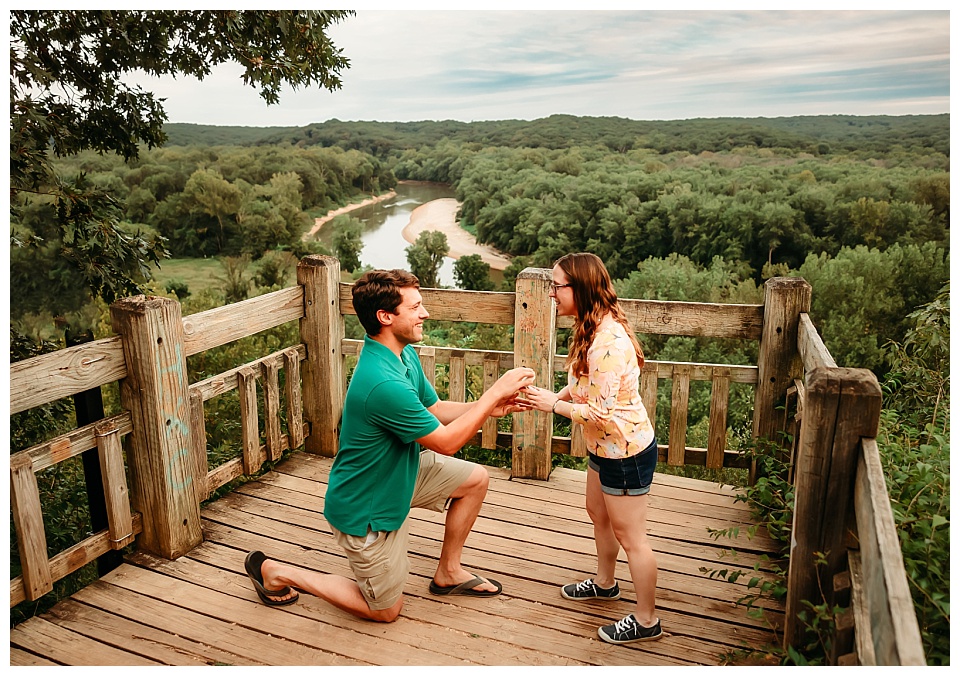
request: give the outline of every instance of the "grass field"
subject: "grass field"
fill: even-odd
[[[152,272],[155,280],[161,288],[171,279],[178,279],[186,283],[192,294],[211,287],[220,289],[222,282],[217,278],[225,275],[223,266],[218,258],[186,258],[184,259],[166,259],[162,261],[159,269],[154,268]],[[247,275],[252,274],[256,269],[256,264],[252,263],[247,270]]]

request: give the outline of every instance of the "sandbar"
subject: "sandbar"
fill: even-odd
[[[442,198],[427,202],[412,211],[409,222],[402,231],[402,235],[407,242],[414,243],[423,231],[440,231],[446,235],[449,247],[448,257],[455,259],[468,255],[479,254],[484,262],[490,265],[491,269],[502,271],[511,263],[510,259],[491,246],[478,243],[471,234],[459,226],[456,217],[459,204],[455,198]]]

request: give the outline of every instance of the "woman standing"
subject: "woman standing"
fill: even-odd
[[[590,253],[573,253],[561,257],[554,266],[550,295],[554,297],[558,315],[574,316],[575,324],[567,362],[570,383],[558,393],[528,385],[525,391],[534,408],[566,416],[582,426],[589,453],[585,507],[593,524],[598,561],[595,577],[561,587],[561,596],[573,600],[616,600],[621,596],[614,574],[620,547],[624,548],[637,597],[635,611],[621,620],[598,629],[599,637],[612,644],[661,639],[663,632],[655,611],[657,564],[645,531],[648,496],[657,460],[657,447],[654,431],[639,395],[640,368],[643,362],[642,351],[616,296],[609,274],[600,258]]]

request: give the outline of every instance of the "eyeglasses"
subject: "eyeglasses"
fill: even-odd
[[[572,286],[569,284],[562,284],[550,283],[550,292],[556,295],[558,289]]]

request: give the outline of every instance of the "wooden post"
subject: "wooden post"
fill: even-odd
[[[730,369],[725,367],[713,367],[712,374],[711,405],[710,404],[706,466],[713,469],[719,469],[723,467],[727,428],[727,414],[729,398]]]
[[[553,300],[548,296],[553,273],[548,269],[526,268],[516,277],[516,287],[514,341],[514,367],[531,367],[536,373],[535,385],[553,390],[554,384],[553,358],[556,350],[556,315]],[[548,479],[552,466],[553,414],[539,411],[532,411],[513,417],[512,476],[520,478]]]
[[[778,444],[783,442],[781,435],[782,422],[775,409],[785,396],[786,391],[796,377],[800,377],[802,371],[798,349],[798,329],[801,313],[809,312],[811,300],[811,286],[801,278],[770,278],[765,284],[763,321],[758,359],[758,379],[755,397],[753,428],[753,438],[766,438]],[[756,462],[751,465],[750,480],[751,484],[756,480]]]
[[[844,569],[846,560],[846,533],[853,507],[853,496],[861,437],[875,437],[878,429],[881,402],[879,385],[874,374],[867,369],[818,368],[808,373],[806,379],[806,402],[796,469],[795,498],[784,635],[785,645],[793,644],[801,638],[802,630],[796,616],[803,607],[802,601],[807,600],[815,604],[831,603],[832,577]],[[827,564],[818,569],[814,558],[817,552],[824,554]]]
[[[191,456],[189,394],[180,304],[170,299],[140,295],[116,301],[110,308],[113,329],[121,338],[128,376],[120,382],[121,405],[130,412],[133,426],[127,457],[131,474],[133,508],[142,514],[143,531],[138,539],[140,549],[174,560],[202,542],[199,503],[206,482],[196,475],[197,464]]]
[[[344,337],[344,325],[339,298],[340,265],[337,258],[312,254],[301,259],[297,271],[297,281],[304,289],[304,315],[300,321],[300,336],[307,352],[302,371],[303,401],[303,415],[310,425],[310,434],[304,441],[304,449],[308,452],[330,457],[337,453],[339,442],[339,429],[344,397],[344,379],[341,344]]]

